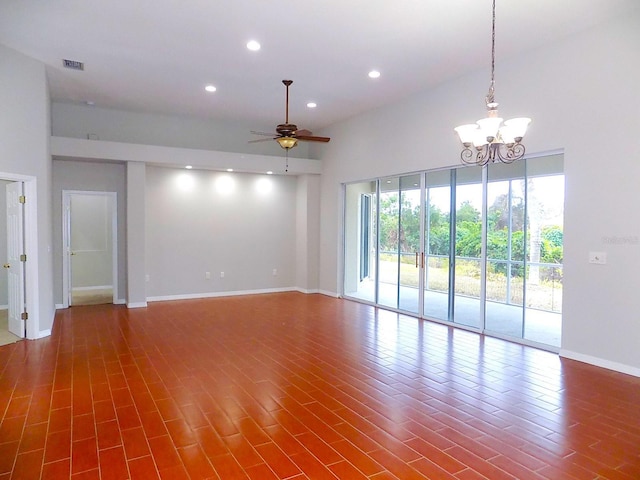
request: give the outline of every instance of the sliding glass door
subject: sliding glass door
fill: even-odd
[[[386,178],[380,181],[379,226],[379,291],[378,304],[413,313],[420,313],[419,307],[421,255],[421,200],[420,175]]]
[[[561,155],[479,168],[464,167],[382,179],[345,186],[345,260],[344,295],[385,307],[491,334],[559,347],[560,343],[562,296],[562,229],[564,180]]]
[[[526,244],[524,235],[527,221],[525,206],[526,192],[524,162],[508,165],[492,165],[488,170],[487,195],[487,283],[485,311],[486,315],[485,329],[489,331],[508,336],[520,338],[524,338],[524,312],[523,308]]]
[[[425,256],[424,269],[424,307],[423,311],[425,317],[445,321],[451,321],[451,304],[450,300],[451,282],[450,274],[451,270],[452,232],[451,184],[452,172],[446,169],[445,171],[427,172],[425,176],[425,224],[424,247]]]
[[[452,321],[468,327],[481,328],[481,316],[482,308],[481,297],[483,273],[482,251],[483,201],[482,169],[474,168],[460,168],[452,171],[452,202],[455,206],[453,222],[454,230],[452,250],[455,254],[453,261],[452,281],[454,294],[452,298]]]

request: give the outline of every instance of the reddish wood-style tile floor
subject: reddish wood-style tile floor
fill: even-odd
[[[318,295],[280,294],[155,303],[144,309],[128,310],[121,306],[77,307],[58,312],[50,338],[0,347],[0,479],[286,479],[491,479],[576,479],[640,479],[640,379],[559,358],[553,354],[359,304]]]

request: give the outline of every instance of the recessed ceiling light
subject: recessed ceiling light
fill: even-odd
[[[185,166],[186,169],[190,169],[194,168],[190,165]]]
[[[267,175],[271,175],[274,173],[271,171],[267,171],[266,173]]]
[[[261,46],[260,43],[254,40],[250,40],[246,45],[247,49],[251,50],[252,51],[256,51],[260,50]]]
[[[376,70],[373,70],[368,73],[368,76],[373,79],[381,77],[380,76],[380,72]]]
[[[217,90],[215,86],[213,85],[208,85],[204,87],[207,92],[215,92]]]
[[[233,172],[233,169],[231,168],[227,168],[226,171],[229,172]]]
[[[309,102],[308,104],[307,102],[307,107],[310,108],[316,108],[317,106],[318,105],[314,102]]]
[[[84,103],[86,103],[86,105],[91,106],[95,106],[95,102],[90,100],[88,100]]]

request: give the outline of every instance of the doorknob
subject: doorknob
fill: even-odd
[[[71,252],[70,255],[72,255],[72,256],[77,254],[75,252]]]
[[[6,263],[2,266],[6,269],[9,269],[10,268],[10,264],[8,263]]]

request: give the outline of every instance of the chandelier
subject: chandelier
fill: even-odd
[[[503,163],[510,163],[523,157],[525,152],[525,146],[521,143],[531,119],[527,118],[515,118],[504,121],[498,114],[498,104],[494,99],[495,85],[495,0],[493,0],[492,32],[491,69],[491,78],[489,90],[486,97],[487,117],[479,120],[474,124],[461,125],[455,128],[464,147],[461,153],[461,158],[464,164],[483,166],[491,162],[499,161]]]

